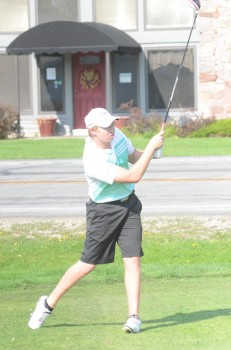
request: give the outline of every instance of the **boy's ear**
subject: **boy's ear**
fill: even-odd
[[[96,128],[98,127],[94,127],[88,130],[90,136],[95,136],[96,134]]]

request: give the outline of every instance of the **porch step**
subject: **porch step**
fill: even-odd
[[[86,129],[73,129],[72,131],[72,135],[75,136],[88,136],[88,130]]]

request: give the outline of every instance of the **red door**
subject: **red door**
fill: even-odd
[[[74,104],[74,128],[85,128],[84,118],[86,115],[92,108],[99,107],[105,108],[106,103],[105,100],[105,55],[104,51],[99,53],[88,53],[86,54],[80,53],[73,55],[73,72]]]

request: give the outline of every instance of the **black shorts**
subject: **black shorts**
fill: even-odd
[[[82,254],[80,260],[83,262],[90,264],[101,264],[112,263],[114,260],[116,242],[118,243],[123,258],[130,257],[143,256],[142,243],[142,228],[140,215],[142,208],[142,204],[136,195],[132,194],[126,202],[120,202],[96,203],[90,200],[86,205],[87,224],[86,231],[86,237]]]

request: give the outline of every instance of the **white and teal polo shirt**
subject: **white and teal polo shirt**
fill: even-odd
[[[115,132],[113,140],[111,143],[111,149],[98,149],[90,137],[87,137],[83,157],[83,161],[85,174],[89,187],[89,196],[94,202],[101,203],[113,201],[127,197],[133,190],[135,186],[134,183],[115,183],[114,180],[116,176],[116,171],[118,166],[129,170],[128,156],[133,153],[135,149],[130,141],[119,129],[115,128]]]

